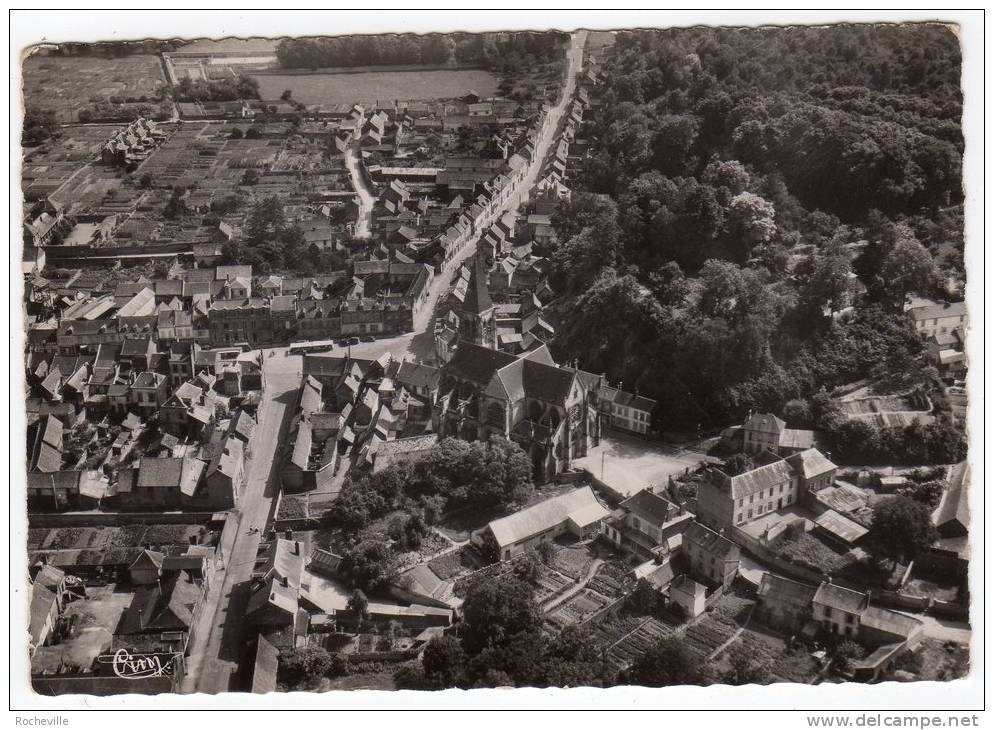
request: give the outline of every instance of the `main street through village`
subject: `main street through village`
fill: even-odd
[[[256,555],[278,491],[278,475],[282,453],[280,446],[284,439],[296,401],[302,373],[293,369],[265,367],[263,395],[258,414],[258,425],[250,445],[250,459],[245,488],[237,509],[228,519],[236,521],[236,531],[232,546],[226,548],[222,557],[224,568],[210,593],[201,623],[197,628],[197,646],[191,655],[184,690],[190,692],[218,693],[232,689],[244,647],[242,618],[248,595]]]
[[[262,400],[258,412],[258,425],[250,446],[251,454],[245,489],[240,499],[238,509],[228,518],[237,522],[232,545],[223,545],[223,580],[216,581],[207,598],[207,603],[196,632],[195,646],[189,659],[183,691],[213,694],[236,689],[239,665],[245,650],[243,616],[250,588],[255,559],[279,489],[278,476],[284,452],[282,447],[292,416],[302,376],[302,357],[287,355],[286,348],[268,348],[259,352],[263,363],[264,385]],[[414,332],[345,348],[336,348],[332,352],[373,359],[389,352],[398,358],[431,360],[434,352],[434,324],[437,307],[453,276],[465,260],[475,254],[478,235],[465,244],[459,255],[452,258],[434,278],[425,303],[415,317]],[[571,36],[565,83],[559,101],[549,112],[529,167],[514,193],[495,214],[494,220],[510,212],[516,212],[528,199],[532,187],[536,184],[573,94],[581,64],[586,31],[578,31]],[[365,233],[373,200],[358,170],[358,159],[349,154],[346,161],[361,200],[356,235]]]

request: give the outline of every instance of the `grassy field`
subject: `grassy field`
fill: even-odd
[[[361,102],[370,103],[380,100],[422,100],[459,97],[471,89],[484,98],[496,94],[499,78],[481,68],[425,71],[365,71],[360,73],[308,74],[261,74],[254,76],[259,83],[259,94],[264,99],[276,99],[287,89],[291,89],[294,100],[307,104],[337,104]]]

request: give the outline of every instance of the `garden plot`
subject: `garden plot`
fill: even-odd
[[[429,569],[441,580],[451,580],[476,569],[480,566],[479,559],[473,549],[468,546],[463,546],[455,550],[432,560],[428,564]]]
[[[555,571],[549,570],[544,570],[542,574],[533,580],[532,584],[535,588],[535,601],[541,604],[565,590],[576,582],[575,581]]]
[[[650,618],[645,620],[632,631],[623,637],[607,650],[606,662],[614,669],[619,671],[627,668],[640,656],[656,645],[660,641],[672,635],[677,630],[677,625],[669,620]]]
[[[612,603],[613,599],[586,588],[579,593],[563,603],[548,615],[547,622],[556,629],[561,629],[568,625],[582,623],[601,610]]]
[[[757,630],[745,629],[740,636],[721,656],[722,660],[733,650],[738,649],[744,651],[758,663],[769,663],[775,680],[781,682],[808,683],[818,672],[818,663],[803,646],[792,648],[780,637]]]

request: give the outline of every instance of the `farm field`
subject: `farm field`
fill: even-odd
[[[152,100],[159,97],[158,89],[165,84],[161,64],[157,56],[149,54],[139,54],[118,58],[75,56],[69,57],[35,54],[23,61],[24,90],[26,106],[36,105],[41,108],[54,109],[59,122],[68,123],[78,121],[78,112],[96,102],[109,102],[112,96],[130,102]]]
[[[361,102],[369,104],[378,100],[422,100],[459,97],[471,89],[484,98],[496,94],[499,78],[482,69],[454,69],[423,71],[366,71],[358,73],[274,74],[258,74],[253,77],[258,81],[260,97],[264,99],[278,99],[285,89],[290,89],[294,100],[306,104],[340,104]]]

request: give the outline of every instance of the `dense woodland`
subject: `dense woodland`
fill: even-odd
[[[533,33],[513,33],[460,34],[415,36],[405,35],[357,36],[285,39],[276,47],[279,64],[285,68],[356,67],[386,65],[443,65],[453,62],[466,66],[478,66],[507,72],[559,60],[567,35],[557,32]]]
[[[585,188],[554,216],[559,242],[552,253],[558,313],[557,355],[660,400],[659,428],[686,432],[727,424],[754,407],[783,413],[786,404],[820,426],[828,390],[870,376],[886,387],[928,386],[932,372],[922,366],[923,345],[899,307],[909,292],[943,297],[946,281],[963,277],[960,54],[956,37],[945,27],[923,25],[741,30],[700,28],[621,33],[604,62],[603,103],[589,113],[582,133],[594,151],[573,179]],[[893,435],[891,455],[901,461],[922,444],[904,444],[904,433]],[[831,315],[844,309],[866,287],[855,308],[834,319]]]

